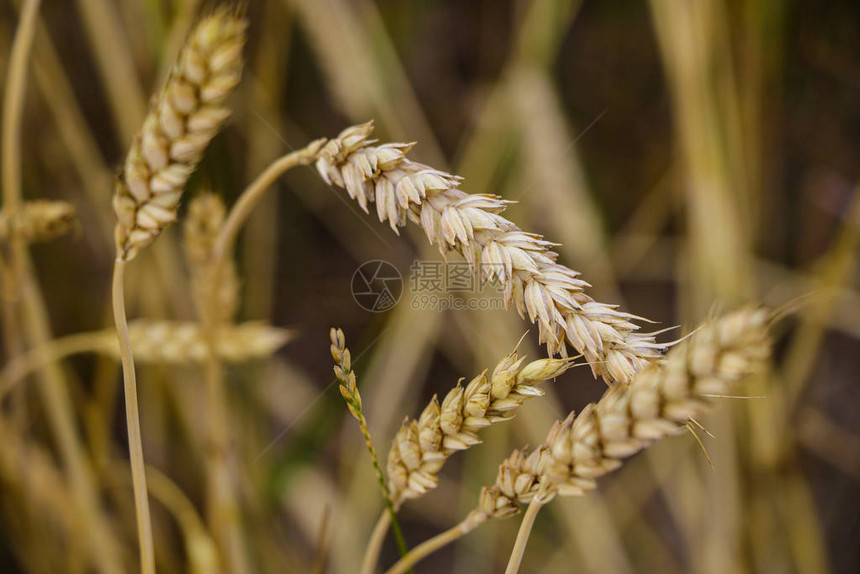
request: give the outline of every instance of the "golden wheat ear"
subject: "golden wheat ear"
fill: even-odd
[[[571,415],[553,426],[544,444],[527,456],[516,452],[501,465],[496,484],[482,492],[480,507],[491,516],[499,518],[516,514],[520,505],[528,503],[541,492],[547,500],[556,494],[563,496],[579,496],[594,488],[596,479],[621,466],[622,461],[662,438],[684,431],[687,422],[707,410],[711,397],[726,395],[735,384],[761,367],[770,355],[769,327],[771,312],[765,308],[747,307],[701,325],[687,338],[668,352],[664,359],[647,367],[636,376],[629,385],[610,388],[597,403],[589,405],[577,416]]]
[[[123,260],[133,259],[140,249],[152,242],[164,228],[176,219],[180,198],[188,179],[196,167],[206,147],[223,125],[230,114],[224,103],[240,80],[243,66],[242,50],[245,42],[246,22],[235,9],[222,8],[202,20],[191,33],[166,83],[133,143],[117,181],[113,205],[117,220],[115,235],[118,257]]]
[[[64,201],[40,200],[24,202],[13,216],[4,211],[0,211],[0,241],[7,241],[12,235],[16,235],[28,243],[46,242],[63,235],[71,230],[75,224],[76,214],[74,206]]]
[[[342,187],[366,211],[373,202],[380,221],[387,221],[395,232],[409,220],[421,226],[429,241],[438,246],[443,255],[450,251],[458,251],[469,263],[482,282],[497,280],[504,288],[505,306],[515,306],[521,316],[538,325],[540,341],[546,343],[549,354],[567,356],[570,346],[583,356],[595,373],[610,382],[628,383],[639,370],[660,357],[668,346],[656,342],[654,334],[638,333],[638,317],[592,299],[585,291],[589,286],[575,271],[556,262],[557,254],[550,249],[556,245],[538,235],[526,232],[501,215],[511,202],[496,196],[469,194],[459,189],[462,178],[410,160],[406,157],[413,143],[393,143],[377,145],[369,138],[374,126],[370,122],[347,128],[320,149],[316,167],[325,182]]]

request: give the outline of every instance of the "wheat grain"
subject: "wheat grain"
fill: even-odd
[[[555,495],[578,496],[594,488],[596,479],[621,466],[623,460],[662,438],[684,430],[686,422],[706,410],[710,396],[726,394],[730,386],[756,370],[770,356],[767,328],[770,313],[760,308],[744,308],[703,326],[666,355],[664,359],[640,372],[628,387],[617,386],[609,389],[599,402],[588,406],[577,416],[570,416],[554,425],[544,444],[528,455],[515,451],[501,466],[495,485],[482,491],[479,507],[482,512],[494,517],[505,517],[516,513],[520,504],[529,503],[537,494],[548,500]]]
[[[589,285],[576,272],[556,262],[557,254],[549,250],[553,245],[535,234],[524,232],[500,214],[511,202],[489,195],[470,195],[457,188],[461,178],[406,159],[412,144],[396,143],[375,146],[370,138],[372,123],[349,127],[321,149],[317,168],[326,182],[340,186],[367,211],[369,203],[375,202],[379,220],[388,222],[395,232],[410,219],[421,226],[431,243],[437,244],[442,254],[452,249],[463,255],[483,281],[499,280],[504,286],[505,305],[515,305],[520,315],[539,325],[540,342],[545,342],[550,355],[567,355],[566,342],[582,354],[594,372],[610,381],[629,382],[636,372],[661,355],[666,346],[656,343],[652,334],[637,333],[636,317],[620,311],[614,306],[596,302],[583,291]]]
[[[498,363],[489,377],[486,370],[473,379],[464,388],[459,382],[445,397],[440,404],[435,395],[417,420],[407,420],[396,435],[389,453],[388,462],[389,487],[395,506],[406,500],[419,497],[437,485],[439,472],[450,455],[481,442],[477,435],[479,430],[492,424],[511,419],[515,410],[527,399],[544,393],[536,386],[563,373],[574,364],[570,359],[543,359],[524,364],[525,358],[519,358],[514,350]]]
[[[64,201],[36,200],[23,203],[16,213],[11,216],[4,211],[0,212],[0,241],[8,241],[11,236],[16,235],[22,238],[26,243],[44,242],[52,240],[63,235],[73,228],[76,218],[75,207]]]
[[[115,233],[118,257],[123,260],[133,259],[140,249],[154,240],[164,228],[175,220],[183,188],[209,143],[229,116],[229,111],[223,103],[239,81],[242,70],[242,50],[245,38],[246,21],[232,9],[220,9],[204,19],[194,28],[155,104],[149,112],[140,131],[134,141],[117,182],[114,203],[117,224]]]
[[[184,226],[185,249],[191,272],[191,284],[195,302],[201,317],[208,312],[215,316],[207,318],[215,325],[230,321],[235,315],[238,307],[239,285],[235,264],[232,259],[225,259],[219,269],[214,258],[214,251],[218,236],[223,226],[226,211],[222,199],[213,193],[206,192],[198,195],[190,202]]]

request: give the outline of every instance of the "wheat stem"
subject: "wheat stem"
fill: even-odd
[[[257,204],[262,198],[268,189],[280,176],[293,167],[310,164],[316,160],[318,153],[326,139],[319,139],[312,142],[303,148],[283,156],[268,166],[243,192],[231,210],[221,229],[214,248],[213,259],[217,270],[227,255],[231,253],[236,241],[239,231]]]
[[[146,472],[149,494],[157,501],[173,516],[184,540],[189,569],[193,574],[220,571],[217,548],[213,538],[207,530],[193,503],[173,480],[153,466],[147,465]],[[123,464],[109,468],[116,479],[126,486],[130,478],[127,467]]]
[[[418,562],[430,554],[453,542],[472,531],[489,519],[489,515],[479,511],[473,511],[463,521],[451,528],[425,541],[417,546],[385,572],[385,574],[403,574]]]
[[[155,574],[155,558],[149,504],[146,486],[146,478],[140,427],[135,371],[126,316],[124,296],[124,277],[125,261],[117,256],[114,267],[112,293],[114,316],[120,350],[123,371],[129,448],[136,513],[141,567],[142,574]]]
[[[207,514],[216,538],[224,551],[225,562],[229,571],[241,574],[249,572],[247,552],[242,535],[236,480],[232,476],[230,464],[233,455],[230,439],[230,421],[223,363],[218,351],[219,340],[224,329],[232,327],[238,298],[238,283],[234,265],[225,265],[219,270],[213,269],[213,246],[224,221],[224,206],[220,197],[211,193],[197,194],[190,204],[184,228],[186,257],[191,271],[191,282],[198,313],[199,325],[202,331],[204,374],[206,388],[207,412],[206,484]]]
[[[21,129],[27,82],[27,63],[32,47],[41,0],[25,0],[11,50],[9,65],[3,98],[2,117],[2,144],[0,148],[0,175],[2,183],[3,210],[10,220],[14,220],[19,210],[22,199],[21,166]],[[20,349],[20,343],[17,307],[19,274],[25,257],[23,239],[13,231],[8,239],[11,247],[9,267],[3,259],[3,278],[4,288],[7,292],[3,299],[4,335],[5,345],[11,356]]]
[[[229,436],[230,423],[228,415],[223,366],[216,349],[217,341],[214,332],[218,327],[206,321],[208,357],[205,372],[207,395],[208,430],[207,461],[210,468],[207,474],[207,493],[209,517],[216,537],[222,546],[231,571],[237,574],[250,572],[241,532],[240,516],[235,487],[229,464],[230,445]]]
[[[20,138],[26,87],[27,63],[30,54],[41,0],[26,0],[24,4],[11,53],[3,104],[2,167],[4,209],[13,215],[21,201],[21,153]]]
[[[208,352],[206,367],[207,396],[210,411],[209,430],[210,445],[209,460],[212,470],[209,477],[208,492],[211,518],[215,526],[216,533],[226,544],[229,562],[237,573],[247,572],[249,568],[242,549],[238,507],[227,458],[229,447],[228,422],[222,364],[217,353],[217,337],[218,287],[209,290],[206,299],[201,306],[201,318],[207,334],[206,340]],[[300,150],[290,153],[275,161],[247,187],[234,205],[219,231],[211,255],[211,281],[217,285],[225,277],[227,257],[232,254],[239,232],[254,208],[277,178],[290,169],[299,165],[305,165],[315,160],[316,155],[325,140],[317,140]]]
[[[367,548],[363,559],[360,574],[374,574],[376,571],[379,557],[386,534],[391,523],[391,515],[387,507],[381,512],[368,542]]]
[[[529,504],[524,514],[510,558],[506,569],[505,574],[517,574],[519,570],[528,541],[537,515],[543,505],[541,497],[535,496]]]

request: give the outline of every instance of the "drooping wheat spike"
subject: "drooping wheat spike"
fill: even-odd
[[[198,195],[190,202],[187,216],[184,223],[184,233],[186,254],[191,272],[192,290],[201,315],[210,309],[216,316],[209,318],[215,325],[229,321],[235,316],[238,304],[239,283],[234,262],[230,257],[223,262],[220,270],[216,266],[213,257],[216,241],[225,219],[226,210],[222,198],[212,193],[206,192]]]
[[[335,362],[334,371],[337,378],[340,383],[339,390],[346,402],[350,412],[357,421],[364,439],[390,519],[400,551],[404,556],[407,552],[406,545],[395,514],[394,503],[384,477],[362,408],[361,396],[357,386],[356,376],[352,368],[350,351],[346,346],[344,332],[340,329],[331,328],[330,333],[331,345],[330,349],[332,357]]]
[[[346,129],[322,149],[316,167],[326,182],[342,187],[367,211],[369,203],[375,202],[379,220],[388,222],[395,232],[410,219],[421,226],[431,243],[437,244],[443,254],[450,250],[459,251],[484,281],[500,280],[504,287],[505,305],[515,305],[520,315],[539,325],[540,341],[546,343],[549,354],[567,356],[567,343],[582,354],[595,373],[610,381],[626,383],[643,367],[660,356],[665,346],[655,342],[654,335],[637,333],[636,317],[620,311],[614,306],[596,302],[583,291],[589,286],[575,271],[556,263],[557,254],[549,249],[554,245],[535,234],[525,232],[501,215],[510,202],[493,195],[471,195],[458,189],[461,178],[406,159],[412,144],[396,143],[375,146],[369,137],[373,127],[368,123]]]
[[[140,319],[129,323],[129,335],[135,359],[147,363],[204,363],[208,356],[207,335],[198,322],[155,321]],[[291,330],[274,327],[265,323],[256,321],[233,325],[220,326],[216,334],[217,352],[219,359],[228,362],[241,362],[269,357],[295,336]],[[116,334],[107,330],[104,334],[107,348],[116,351]]]
[[[702,326],[687,339],[667,353],[664,359],[642,370],[627,387],[617,386],[609,389],[599,402],[588,406],[577,416],[556,423],[544,444],[527,456],[517,451],[502,464],[495,485],[482,490],[479,510],[488,516],[501,518],[515,514],[520,506],[539,494],[548,500],[555,495],[578,496],[594,488],[596,479],[621,466],[623,460],[664,437],[682,432],[688,420],[699,415],[708,407],[710,398],[725,395],[736,382],[756,371],[769,356],[770,348],[767,326],[771,314],[762,308],[744,308]]]
[[[400,505],[404,500],[418,498],[437,485],[439,472],[446,461],[455,452],[466,449],[481,442],[477,435],[479,430],[492,424],[511,419],[515,411],[526,400],[544,393],[536,386],[559,375],[574,365],[571,359],[543,359],[524,364],[525,358],[519,358],[514,350],[498,363],[489,377],[486,370],[477,376],[464,387],[459,383],[443,398],[441,406],[435,395],[417,420],[407,420],[396,435],[389,453],[388,462],[389,487],[395,505]]]
[[[133,259],[141,248],[152,242],[164,228],[175,220],[181,195],[189,177],[196,167],[205,149],[230,114],[223,103],[239,81],[243,67],[242,50],[245,39],[246,21],[233,9],[219,9],[201,21],[192,31],[165,85],[146,118],[143,126],[132,145],[116,185],[114,208],[117,217],[116,238],[118,257],[123,260]]]
[[[14,233],[28,243],[45,242],[61,236],[71,230],[76,220],[76,212],[72,205],[64,201],[42,200],[37,200],[23,203],[13,217],[0,210],[0,241],[7,241]]]

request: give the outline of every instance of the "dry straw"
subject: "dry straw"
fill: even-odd
[[[246,21],[231,10],[221,9],[205,19],[194,28],[156,103],[147,115],[142,129],[134,140],[117,183],[114,207],[117,219],[116,240],[119,257],[126,261],[134,258],[140,249],[153,241],[165,227],[175,220],[180,199],[186,183],[209,143],[231,113],[223,104],[240,79],[243,65],[241,54],[245,38]]]
[[[0,241],[7,241],[13,236],[19,237],[27,243],[44,242],[52,240],[63,235],[72,229],[76,220],[76,212],[72,205],[64,201],[38,200],[23,203],[13,216],[4,211],[0,212]]]
[[[501,465],[495,484],[482,490],[478,507],[455,527],[421,544],[390,570],[388,574],[402,573],[423,557],[475,528],[488,519],[508,517],[518,513],[521,505],[530,504],[530,516],[514,550],[510,571],[516,571],[535,514],[540,506],[556,496],[579,496],[596,487],[597,478],[621,466],[623,460],[660,439],[684,431],[689,420],[700,415],[708,406],[710,398],[725,396],[734,384],[757,370],[768,357],[770,350],[767,328],[770,318],[769,312],[760,308],[745,308],[702,326],[686,340],[667,353],[664,359],[644,369],[626,386],[611,387],[599,402],[588,406],[576,418],[572,415],[553,426],[544,444],[528,454],[516,451]]]
[[[343,187],[367,211],[369,203],[375,203],[379,220],[388,222],[395,232],[410,219],[421,226],[431,243],[437,244],[442,254],[452,249],[462,254],[484,281],[499,280],[503,286],[506,306],[515,305],[521,315],[538,324],[541,342],[546,342],[549,353],[566,356],[568,343],[584,356],[595,372],[610,381],[627,382],[649,362],[659,357],[665,346],[655,342],[653,334],[637,333],[636,317],[595,301],[584,292],[589,285],[578,277],[578,273],[556,262],[557,254],[549,250],[554,245],[535,234],[524,232],[501,214],[510,202],[491,195],[469,195],[458,188],[461,178],[406,159],[412,144],[399,143],[376,145],[369,138],[373,128],[371,122],[348,128],[324,146],[317,164],[318,171],[327,182]]]

